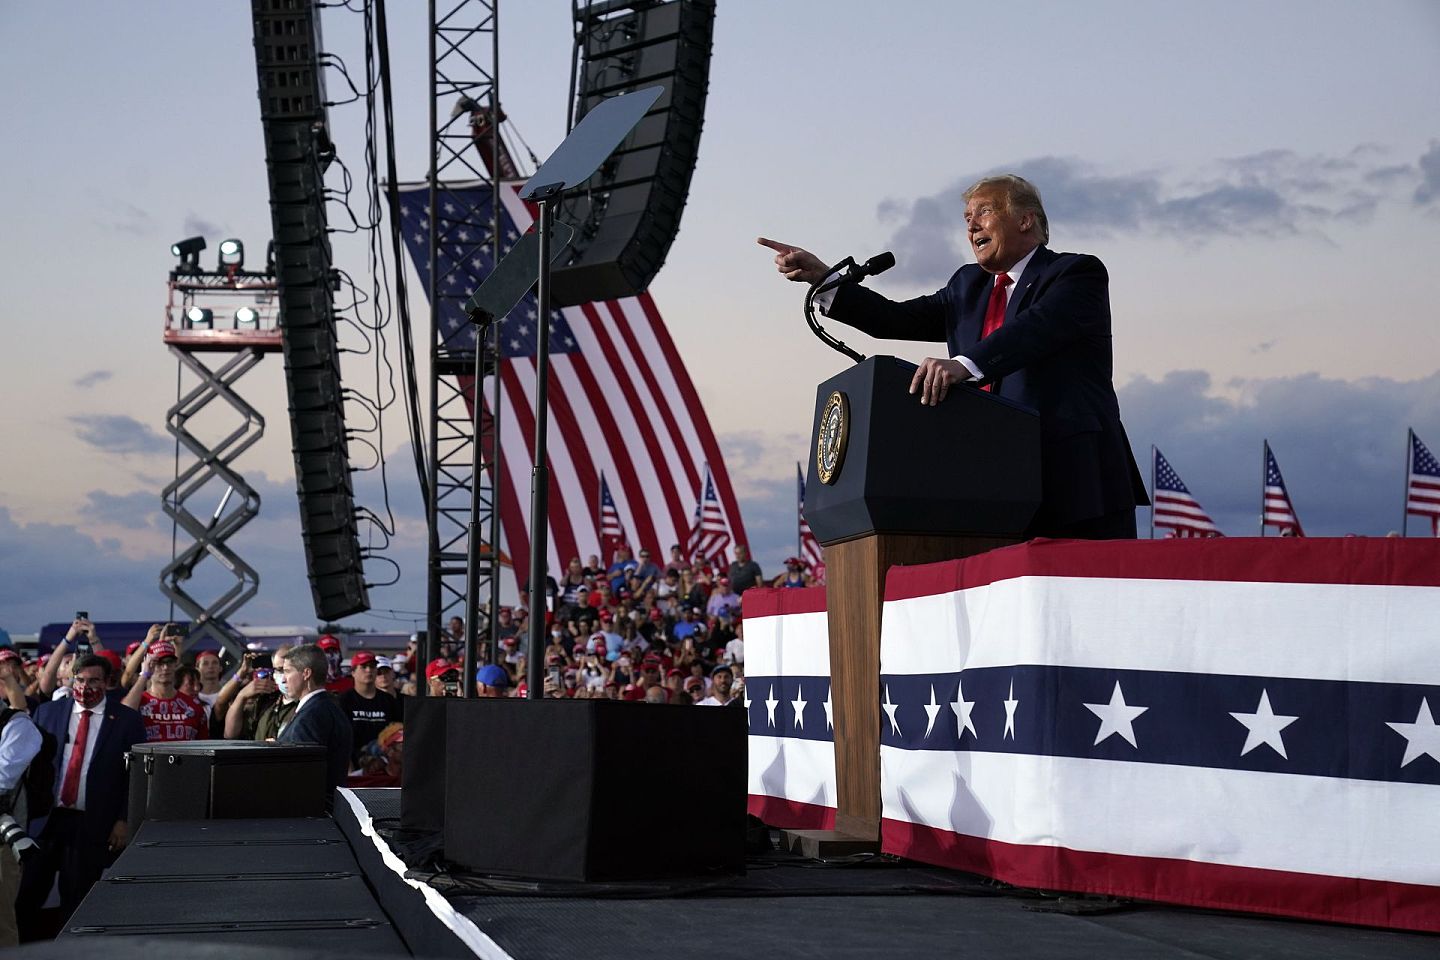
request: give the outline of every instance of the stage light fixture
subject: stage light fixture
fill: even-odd
[[[213,312],[209,308],[193,307],[188,308],[185,314],[188,329],[213,329]]]
[[[219,269],[224,270],[228,268],[239,269],[243,267],[244,253],[243,243],[239,239],[227,238],[220,243],[218,261]]]
[[[253,330],[259,328],[259,313],[254,307],[242,307],[237,309],[234,315],[234,323],[235,329],[249,329]]]
[[[181,259],[178,268],[180,271],[199,272],[199,254],[207,247],[204,237],[198,236],[185,239],[172,244],[171,248],[172,254]]]

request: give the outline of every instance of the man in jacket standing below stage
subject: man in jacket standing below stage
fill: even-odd
[[[353,747],[353,736],[350,721],[334,698],[326,691],[327,661],[325,653],[316,645],[306,644],[291,648],[285,658],[283,670],[286,691],[298,701],[293,717],[281,730],[277,740],[282,743],[312,743],[326,747],[328,784],[331,790],[343,783],[348,773]]]
[[[964,193],[966,230],[977,263],[963,265],[937,293],[896,303],[856,283],[845,283],[814,301],[826,314],[878,338],[946,342],[947,356],[923,360],[909,385],[922,407],[938,405],[956,384],[971,383],[1036,410],[1040,416],[1042,504],[1026,535],[1086,539],[1135,538],[1135,509],[1150,503],[1121,421],[1112,381],[1113,361],[1108,275],[1103,264],[1093,256],[1048,250],[1048,221],[1036,187],[1016,175],[983,178]],[[759,243],[776,251],[775,266],[788,279],[812,284],[827,279],[827,265],[802,248],[761,238]]]
[[[128,842],[127,806],[128,780],[123,757],[133,746],[146,740],[145,726],[137,711],[106,699],[107,681],[112,669],[108,660],[92,654],[76,660],[68,696],[39,705],[34,714],[35,725],[55,741],[55,805],[48,816],[32,820],[28,829],[40,849],[25,866],[16,908],[23,940],[36,938],[40,913],[58,873],[62,921],[70,916],[109,863]]]

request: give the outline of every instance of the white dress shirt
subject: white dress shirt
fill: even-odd
[[[73,702],[64,748],[62,753],[57,790],[63,790],[65,775],[68,769],[73,750],[78,748],[83,750],[83,755],[77,799],[73,809],[83,811],[86,807],[86,782],[96,743],[105,718],[106,700],[91,708],[85,708],[77,698]],[[76,744],[81,713],[88,711],[92,714],[89,724],[86,743]]]

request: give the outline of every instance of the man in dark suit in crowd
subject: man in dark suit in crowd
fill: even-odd
[[[22,940],[37,937],[39,914],[58,873],[62,921],[69,918],[101,873],[128,841],[127,813],[128,781],[124,758],[131,747],[146,740],[145,726],[138,712],[105,697],[112,664],[100,655],[89,655],[77,660],[69,695],[40,705],[33,716],[36,726],[56,743],[55,807],[48,816],[32,820],[28,829],[40,849],[25,865],[16,906]]]
[[[348,772],[353,746],[353,736],[350,721],[336,700],[325,688],[328,666],[326,654],[315,644],[306,644],[291,648],[284,661],[284,677],[289,695],[297,699],[298,704],[292,718],[280,731],[277,740],[282,743],[305,743],[318,744],[326,748],[328,781],[331,791],[345,781]]]
[[[955,384],[970,383],[1037,410],[1041,418],[1042,504],[1027,534],[1037,536],[1106,539],[1135,537],[1134,508],[1149,502],[1123,427],[1112,382],[1113,358],[1107,271],[1097,257],[1048,250],[1048,224],[1038,191],[1024,179],[1010,175],[985,178],[966,191],[965,221],[976,263],[963,265],[937,293],[897,303],[854,283],[815,299],[827,315],[881,338],[947,342],[947,357],[924,359],[909,386],[923,405],[939,404]],[[761,238],[759,243],[776,251],[776,267],[788,279],[812,284],[826,278],[827,266],[803,248]]]

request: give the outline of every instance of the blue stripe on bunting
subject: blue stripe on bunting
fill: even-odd
[[[750,736],[770,736],[830,742],[834,742],[834,732],[828,721],[826,702],[830,697],[830,678],[821,676],[747,676],[745,681],[746,695],[750,701],[748,711]],[[802,699],[805,705],[800,709],[800,723],[796,722],[796,704]]]
[[[1440,686],[1027,665],[935,674],[881,676],[881,745],[910,750],[1003,752],[1180,765],[1367,780],[1440,785],[1440,733],[1432,724],[1440,708]],[[962,689],[974,730],[961,736],[957,693]],[[1015,701],[1013,726],[1007,733],[1005,700]],[[757,731],[752,703],[752,733]]]

